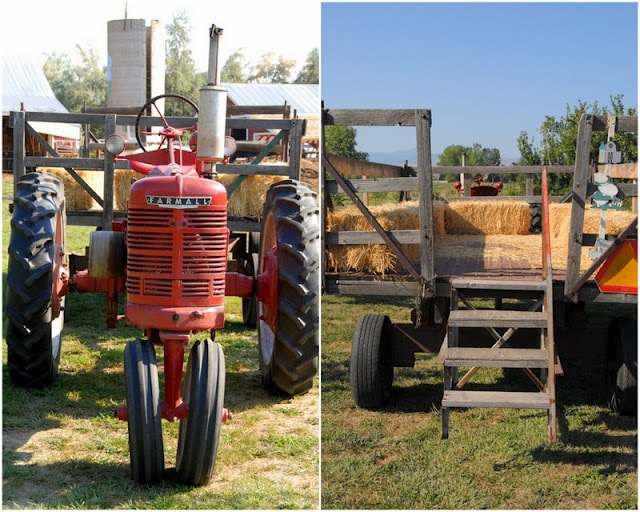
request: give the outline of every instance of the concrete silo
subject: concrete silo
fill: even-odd
[[[165,77],[165,41],[164,30],[158,20],[152,20],[148,26],[144,19],[121,19],[108,21],[108,57],[107,70],[108,92],[107,106],[113,108],[127,108],[140,109],[150,98],[164,93]],[[127,139],[136,138],[134,133],[122,133]],[[133,132],[133,127],[129,127],[129,131]]]

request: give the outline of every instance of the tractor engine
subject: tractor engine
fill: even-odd
[[[126,291],[127,295],[126,318],[130,324],[143,328],[186,332],[218,329],[224,326],[225,277],[229,236],[227,225],[227,199],[225,187],[218,182],[202,178],[193,170],[184,172],[178,165],[172,164],[164,170],[156,169],[145,178],[137,181],[131,187],[128,206]]]

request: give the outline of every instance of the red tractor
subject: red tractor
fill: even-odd
[[[205,485],[212,477],[222,424],[230,415],[224,407],[225,363],[222,347],[213,340],[215,331],[225,326],[224,296],[256,297],[258,304],[259,358],[263,383],[269,390],[293,396],[311,389],[317,370],[319,314],[319,212],[316,193],[307,185],[294,179],[278,182],[269,189],[263,211],[257,276],[226,271],[231,234],[227,226],[227,194],[224,186],[215,180],[217,165],[225,162],[226,92],[218,85],[217,48],[221,30],[213,25],[210,34],[210,62],[208,84],[201,89],[198,121],[189,129],[175,129],[164,119],[159,148],[120,158],[124,140],[116,133],[106,138],[106,157],[128,159],[132,168],[147,175],[131,184],[126,221],[114,222],[112,230],[93,231],[88,252],[88,270],[70,271],[65,248],[65,200],[61,179],[42,172],[27,172],[17,183],[11,221],[6,312],[9,375],[14,384],[26,387],[50,386],[58,375],[65,300],[68,290],[105,292],[109,297],[126,292],[125,320],[144,331],[144,336],[125,345],[124,364],[126,404],[117,408],[116,417],[128,422],[131,474],[136,483],[160,482],[165,468],[161,419],[180,423],[177,457],[177,479],[188,485]],[[211,332],[209,339],[192,344],[183,383],[184,356],[193,332]],[[183,134],[198,129],[197,154],[181,147]],[[161,396],[155,347],[164,349],[164,400]],[[141,110],[135,125],[139,141],[139,118],[166,95],[151,99]]]

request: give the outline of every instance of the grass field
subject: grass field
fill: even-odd
[[[396,368],[393,392],[389,406],[373,411],[356,408],[352,400],[349,379],[349,362],[351,339],[357,318],[364,313],[388,314],[394,322],[408,323],[413,300],[324,295],[322,309],[322,508],[332,509],[637,509],[637,418],[615,416],[606,408],[602,375],[586,375],[557,379],[559,442],[551,446],[547,442],[547,420],[545,411],[498,409],[454,410],[451,415],[449,440],[442,441],[439,407],[442,391],[442,369],[433,355],[419,354],[415,368]],[[487,382],[505,377],[502,371],[493,369],[480,375]],[[517,371],[512,377],[518,379],[522,373]]]
[[[257,333],[242,324],[241,299],[227,298],[226,327],[215,337],[224,347],[227,371],[225,404],[234,414],[234,419],[223,426],[214,477],[208,486],[193,488],[177,484],[173,478],[179,424],[163,421],[166,477],[161,485],[139,486],[130,479],[127,424],[112,417],[115,407],[124,403],[123,350],[126,342],[142,334],[122,321],[116,329],[105,329],[105,297],[100,294],[72,294],[68,297],[59,380],[45,391],[33,391],[17,388],[10,383],[6,367],[6,350],[3,359],[3,508],[164,509],[317,509],[319,500],[319,396],[317,383],[309,393],[289,399],[278,398],[262,389],[258,365]],[[6,289],[6,251],[9,239],[8,197],[12,195],[10,181],[3,182],[3,294]],[[90,228],[68,227],[67,238],[71,251],[82,254],[89,239]],[[161,350],[157,350],[161,370],[162,363]]]

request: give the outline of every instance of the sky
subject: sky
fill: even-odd
[[[325,108],[430,108],[432,116],[431,139],[432,153],[439,154],[446,146],[456,144],[468,146],[478,143],[485,147],[499,149],[503,159],[518,158],[517,138],[523,130],[540,145],[539,129],[546,116],[563,117],[568,106],[574,107],[581,101],[610,107],[610,96],[623,95],[623,106],[637,108],[638,76],[638,15],[636,3],[347,3],[322,3],[321,92]],[[357,149],[366,152],[394,151],[415,148],[415,128],[383,128],[357,127]]]
[[[80,62],[76,44],[86,49],[94,48],[107,66],[107,21],[125,19],[125,8],[129,19],[159,20],[163,27],[172,22],[173,18],[182,11],[186,12],[191,28],[191,49],[197,71],[208,71],[209,29],[213,23],[224,30],[220,41],[219,58],[221,66],[234,51],[240,50],[250,63],[257,63],[262,55],[270,52],[296,61],[299,67],[304,65],[308,52],[320,46],[319,2],[312,0],[245,1],[239,0],[68,0],[11,0],[3,3],[1,21],[2,52],[21,52],[44,60],[49,53],[66,54]]]

